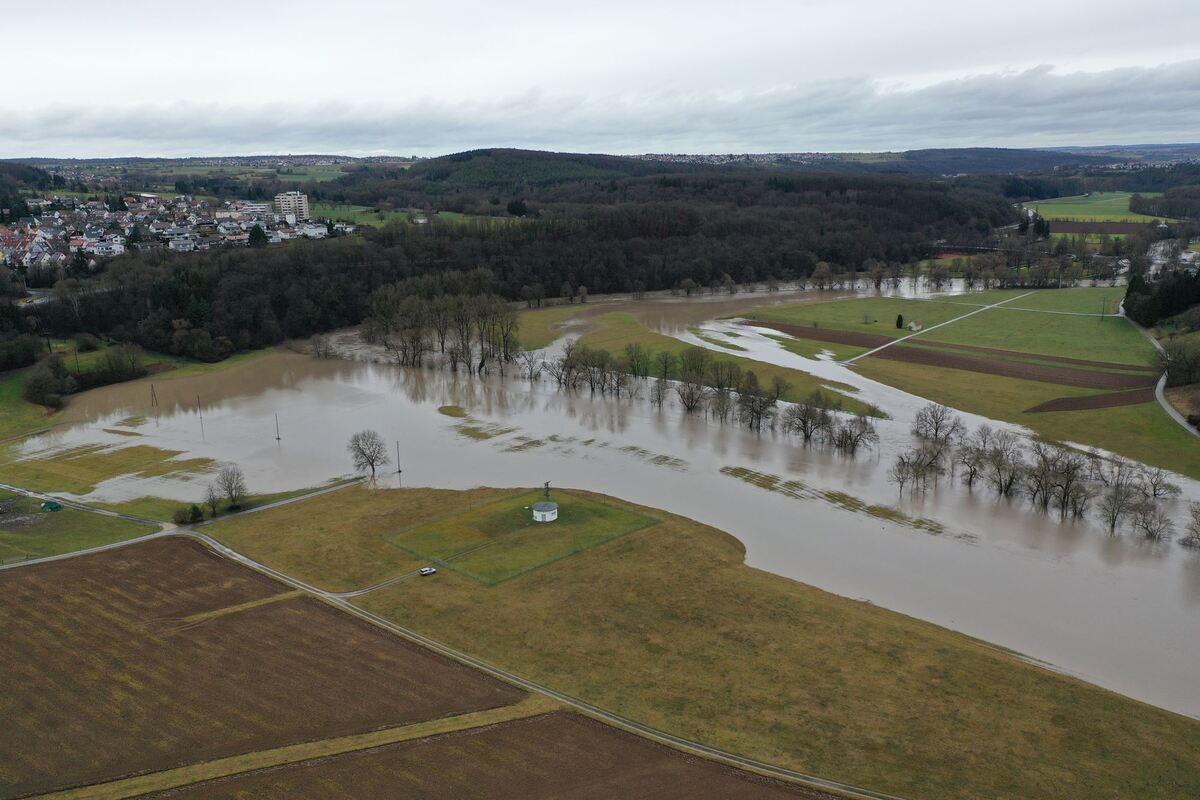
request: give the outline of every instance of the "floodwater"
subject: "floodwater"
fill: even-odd
[[[585,488],[687,516],[732,533],[745,544],[750,565],[962,631],[1125,694],[1187,714],[1200,716],[1195,666],[1200,663],[1200,556],[1174,543],[1111,536],[1094,525],[1056,521],[977,489],[973,494],[947,480],[922,500],[901,499],[884,476],[897,448],[910,446],[903,420],[882,424],[880,448],[851,460],[773,432],[757,434],[668,407],[658,411],[644,397],[613,399],[561,392],[548,380],[532,384],[515,377],[470,378],[441,370],[406,370],[386,364],[318,359],[280,352],[206,376],[155,382],[155,407],[146,381],[108,387],[76,397],[66,413],[71,423],[22,444],[27,456],[96,442],[118,447],[147,444],[241,465],[253,492],[272,492],[318,484],[351,471],[346,441],[356,431],[371,427],[399,446],[403,486],[556,486]],[[114,501],[152,494],[193,501],[202,498],[205,475],[150,478],[126,476],[105,482],[85,499]],[[820,493],[825,491],[843,492],[871,504],[897,504],[908,516],[935,520],[945,528],[939,533],[844,508]],[[727,467],[740,467],[794,482],[789,492],[772,491],[721,472]],[[894,411],[902,399],[865,386],[867,397]],[[462,406],[473,420],[454,419],[437,411],[443,405]],[[124,422],[139,438],[107,433]],[[393,472],[381,482],[395,485]]]

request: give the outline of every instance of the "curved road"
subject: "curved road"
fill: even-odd
[[[239,553],[193,527],[176,527],[143,517],[100,509],[1,483],[0,488],[35,498],[52,499],[77,510],[162,526],[160,530],[140,537],[69,553],[28,560],[0,566],[0,570],[13,569],[100,552],[168,536],[180,536],[198,541],[224,557],[269,576],[288,586],[305,591],[346,612],[385,629],[414,643],[533,693],[544,695],[580,712],[616,727],[682,751],[772,778],[776,778],[817,791],[856,800],[904,800],[899,797],[751,759],[659,730],[507,671],[356,606],[346,599],[408,576],[402,575],[366,590],[338,593],[323,590]],[[298,501],[354,484],[349,482],[224,517],[239,516]]]

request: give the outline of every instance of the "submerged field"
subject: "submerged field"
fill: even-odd
[[[352,488],[209,529],[228,544],[320,585],[346,588],[399,579],[354,601],[368,609],[503,667],[656,727],[770,762],[911,797],[1117,797],[1200,790],[1200,724],[1037,667],[966,636],[747,567],[741,545],[730,536],[685,519],[594,495],[581,497],[662,521],[492,586],[447,569],[432,578],[406,577],[417,562],[387,540],[397,529],[433,523],[453,524],[455,507],[468,522],[496,500],[495,490],[444,492]]]

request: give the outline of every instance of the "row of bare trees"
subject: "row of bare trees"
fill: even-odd
[[[513,361],[519,349],[518,337],[519,319],[516,311],[500,296],[491,294],[469,295],[441,295],[429,298],[409,293],[400,285],[380,287],[370,298],[369,314],[364,324],[364,335],[367,340],[384,346],[400,366],[423,366],[430,354],[436,352],[444,355],[452,370],[456,371],[461,367],[470,372],[483,373],[492,362],[503,366]]]
[[[911,430],[921,443],[899,454],[889,470],[889,479],[903,490],[922,494],[945,473],[957,473],[969,489],[981,482],[1003,497],[1025,496],[1034,507],[1044,513],[1056,512],[1060,518],[1083,519],[1094,505],[1109,531],[1114,534],[1123,523],[1148,538],[1159,539],[1170,535],[1175,528],[1170,517],[1160,506],[1159,500],[1180,495],[1180,490],[1163,470],[1135,464],[1116,456],[1106,457],[1094,451],[1084,452],[1061,444],[1035,441],[1026,447],[1018,434],[981,425],[970,433],[959,416],[943,405],[931,404],[918,411]],[[1189,539],[1200,543],[1200,504],[1193,504],[1194,525],[1189,526]]]

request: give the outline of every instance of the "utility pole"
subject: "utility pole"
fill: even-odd
[[[282,440],[280,435],[278,415],[276,411],[275,416],[276,437],[275,438],[277,442]]]
[[[400,467],[400,449],[399,442],[397,439],[396,444],[396,458],[398,481],[398,488],[402,488],[402,470]]]
[[[200,401],[199,394],[196,398],[197,402],[197,409],[199,417],[202,435],[202,439],[206,439],[205,435],[203,417]]]

